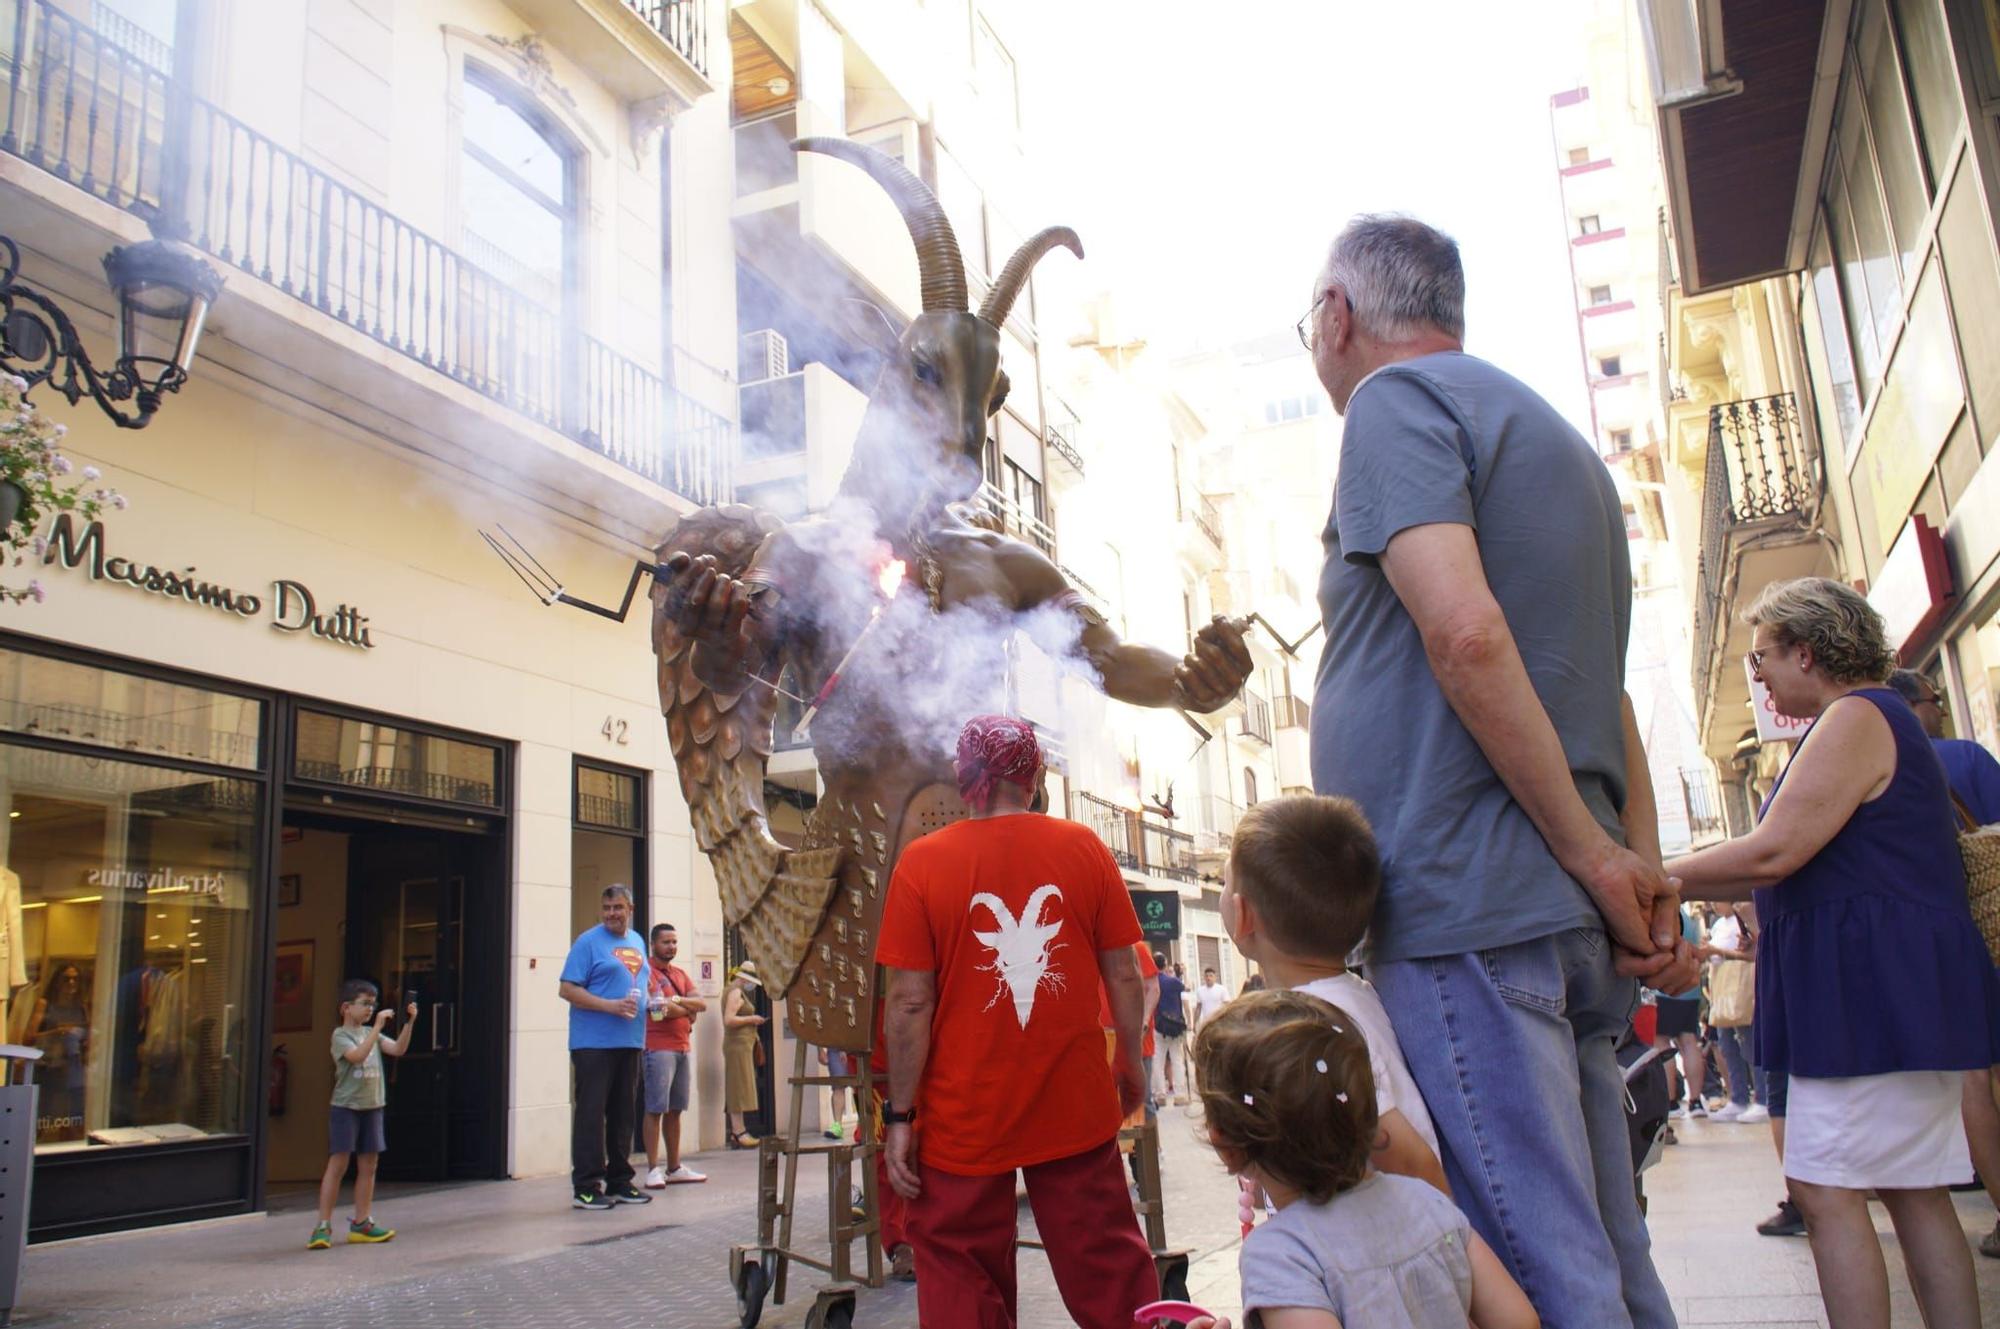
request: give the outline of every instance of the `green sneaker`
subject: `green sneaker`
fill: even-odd
[[[320,1250],[329,1249],[331,1244],[331,1233],[330,1224],[321,1221],[313,1230],[307,1245],[308,1250]]]
[[[350,1244],[376,1244],[389,1241],[396,1236],[395,1230],[383,1227],[370,1218],[366,1220],[355,1220],[350,1222],[347,1239]]]

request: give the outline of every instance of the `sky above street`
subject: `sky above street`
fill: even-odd
[[[1523,377],[1587,431],[1587,406],[1549,118],[1549,97],[1583,79],[1582,0],[1393,0],[1001,0],[997,14],[1024,29],[1020,59],[1026,150],[1046,169],[1048,205],[1060,216],[1018,219],[1024,231],[1058,219],[1078,228],[1091,259],[1073,278],[1084,290],[1110,288],[1153,347],[1173,354],[1288,329],[1304,312],[1328,244],[1346,218],[1363,211],[1405,212],[1440,226],[1459,240],[1468,272],[1468,348]]]

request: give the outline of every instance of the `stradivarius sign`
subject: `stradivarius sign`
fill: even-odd
[[[106,554],[102,521],[92,521],[78,533],[72,513],[57,516],[42,561],[72,569],[84,567],[91,580],[106,582],[244,619],[262,618],[268,609],[271,628],[284,634],[303,634],[365,650],[374,648],[366,615],[344,602],[323,613],[313,592],[304,583],[291,579],[273,579],[268,597],[240,590],[205,579],[193,565],[180,568],[141,562],[127,557]]]

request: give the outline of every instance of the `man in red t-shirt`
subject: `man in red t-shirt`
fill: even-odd
[[[1133,1311],[1158,1297],[1157,1273],[1124,1184],[1115,1141],[1121,1118],[1142,1104],[1146,1089],[1139,1045],[1144,990],[1132,946],[1141,936],[1127,889],[1108,850],[1087,827],[1027,811],[1043,772],[1034,730],[1018,719],[984,715],[969,722],[958,743],[956,774],[972,817],[906,846],[890,885],[875,959],[889,970],[885,1023],[889,1076],[887,1168],[892,1187],[909,1201],[907,1223],[916,1263],[921,1324],[959,1329],[1012,1329],[1015,1323],[1015,1170],[1020,1169],[1065,1306],[1082,1329],[1130,1329]],[[1114,1014],[1116,1058],[1108,1065],[1097,1012],[1100,982]]]
[[[681,1161],[681,1121],[688,1104],[692,1077],[690,1038],[694,1016],[707,1008],[687,973],[670,962],[677,956],[677,933],[671,924],[659,923],[651,931],[651,980],[644,1054],[644,1136],[649,1166],[645,1186],[656,1190],[668,1184],[704,1182],[707,1178]],[[666,1145],[666,1164],[661,1166],[660,1149],[663,1133]]]

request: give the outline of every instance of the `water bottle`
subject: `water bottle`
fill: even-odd
[[[635,1004],[635,1016],[638,1009],[643,1009],[646,1001],[645,991],[641,984],[635,981],[631,990],[631,996]]]

